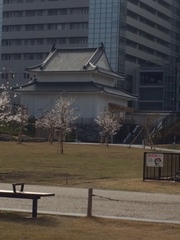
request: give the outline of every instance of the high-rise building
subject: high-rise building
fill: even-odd
[[[141,110],[172,111],[174,108],[179,109],[174,103],[178,99],[176,89],[180,85],[177,80],[177,76],[176,65],[179,61],[180,19],[179,15],[180,9],[180,3],[176,0],[67,0],[3,0],[2,47],[1,62],[0,67],[15,74],[14,83],[22,83],[26,81],[28,76],[24,71],[24,67],[35,65],[41,62],[50,51],[53,43],[62,48],[76,47],[98,47],[102,41],[105,46],[107,55],[113,70],[127,75],[126,81],[119,86],[140,96],[136,107]]]
[[[2,15],[3,7],[3,3],[4,2],[0,1],[0,54],[1,52],[1,45],[2,31]]]
[[[133,85],[134,89],[133,91],[140,95],[137,104],[137,109],[142,110],[172,111],[177,108],[176,99],[176,89],[177,81],[176,66],[179,61],[180,47],[179,48],[180,30],[179,15],[180,7],[178,1],[160,0],[127,0],[127,20],[126,43],[126,72],[129,76],[133,76]]]
[[[179,44],[179,16],[178,12],[179,6],[178,1],[152,0],[91,0],[89,10],[89,45],[95,47],[100,41],[104,42],[109,59],[114,70],[126,73],[127,78],[122,87],[139,95],[139,99],[135,107],[141,110],[145,110],[150,111],[154,110],[161,111],[170,111],[174,109],[176,96],[176,83],[177,79],[176,72],[176,65],[179,60],[179,55],[180,51]]]
[[[105,44],[106,51],[109,60],[114,71],[119,71],[117,72],[125,73],[125,45],[126,37],[125,39],[126,31],[126,18],[127,0],[90,0],[89,9],[89,26],[88,43],[90,47],[98,46],[99,43],[102,42]]]
[[[42,62],[50,51],[53,44],[55,44],[59,47],[63,48],[76,47],[87,47],[88,43],[88,22],[89,0],[33,0],[3,0],[3,15],[2,38],[1,68],[4,68],[6,72],[13,72],[14,74],[13,83],[22,83],[26,81],[28,76],[24,73],[24,68],[28,66],[32,66]]]

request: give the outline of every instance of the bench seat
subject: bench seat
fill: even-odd
[[[32,217],[35,218],[37,217],[37,212],[38,200],[42,197],[46,197],[55,196],[55,194],[53,193],[36,192],[23,191],[19,190],[20,191],[16,190],[14,192],[14,187],[13,190],[0,190],[0,197],[9,198],[16,198],[27,199],[31,199],[32,201]]]

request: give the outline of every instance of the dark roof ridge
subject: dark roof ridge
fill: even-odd
[[[105,51],[104,51],[105,49],[103,44],[101,43],[100,47],[98,47],[94,53],[90,58],[87,63],[82,67],[85,69],[86,69],[90,66],[94,68],[97,68],[97,66],[95,65]]]
[[[36,68],[38,67],[42,70],[44,66],[51,58],[57,50],[56,48],[53,52],[51,51],[43,62],[37,65],[29,67],[25,67],[25,71],[26,69],[27,71],[31,69]]]
[[[37,80],[35,81],[29,82],[26,84],[18,86],[13,86],[12,85],[11,90],[20,89],[23,87],[25,87],[33,85],[37,83],[38,81]]]
[[[48,61],[49,63],[49,61],[55,53],[57,51],[56,47],[53,51],[51,51],[47,57],[43,62],[40,67],[41,70],[43,70],[44,65],[48,64],[47,63]]]
[[[71,50],[72,52],[72,50],[77,51],[81,50],[84,51],[94,51],[98,48],[93,47],[89,48],[91,47],[74,47],[64,48],[60,48],[56,47],[57,50],[63,51],[67,51]]]
[[[111,86],[103,84],[98,83],[94,83],[97,85],[101,85],[101,86],[104,90],[104,87],[113,88],[111,89],[116,89],[126,94],[128,94],[132,96],[137,97],[138,95],[130,93],[126,91],[115,86]]]

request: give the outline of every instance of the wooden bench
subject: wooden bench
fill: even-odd
[[[13,190],[0,190],[0,197],[11,198],[31,199],[32,199],[32,217],[35,218],[37,217],[37,213],[38,201],[41,197],[46,197],[55,196],[55,194],[53,193],[48,193],[36,192],[32,192],[24,191],[24,183],[13,183],[12,186],[13,186]],[[18,191],[17,187],[19,184],[20,188]]]

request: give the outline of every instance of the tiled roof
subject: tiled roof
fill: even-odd
[[[81,49],[56,49],[54,52],[49,54],[49,55],[42,64],[39,65],[34,67],[26,68],[26,70],[41,71],[84,71],[84,66],[89,60],[95,52],[97,50],[94,48],[83,48]]]
[[[88,92],[104,92],[108,94],[114,95],[131,100],[136,100],[137,97],[127,93],[115,87],[111,87],[99,84],[97,84],[93,82],[47,82],[41,82],[35,81],[35,82],[27,84],[27,85],[12,88],[13,91],[22,92],[48,92],[60,93],[65,92],[73,93]]]
[[[41,82],[35,81],[37,82],[32,83],[22,86],[13,88],[13,90],[21,92],[93,92],[98,91],[102,88],[99,86],[99,87],[95,84],[92,82]]]
[[[113,72],[110,65],[106,55],[104,46],[102,45],[98,48],[90,48],[68,49],[56,49],[48,55],[48,57],[40,64],[36,66],[26,68],[27,71],[38,72],[84,72],[93,71],[97,70],[103,74],[107,74],[110,76],[114,77],[119,78],[124,81],[124,76],[120,74]]]
[[[122,96],[124,98],[131,100],[136,100],[137,98],[137,96],[127,93],[126,92],[115,87],[113,88],[114,87],[103,86],[104,93],[105,91],[106,93],[115,95]]]

